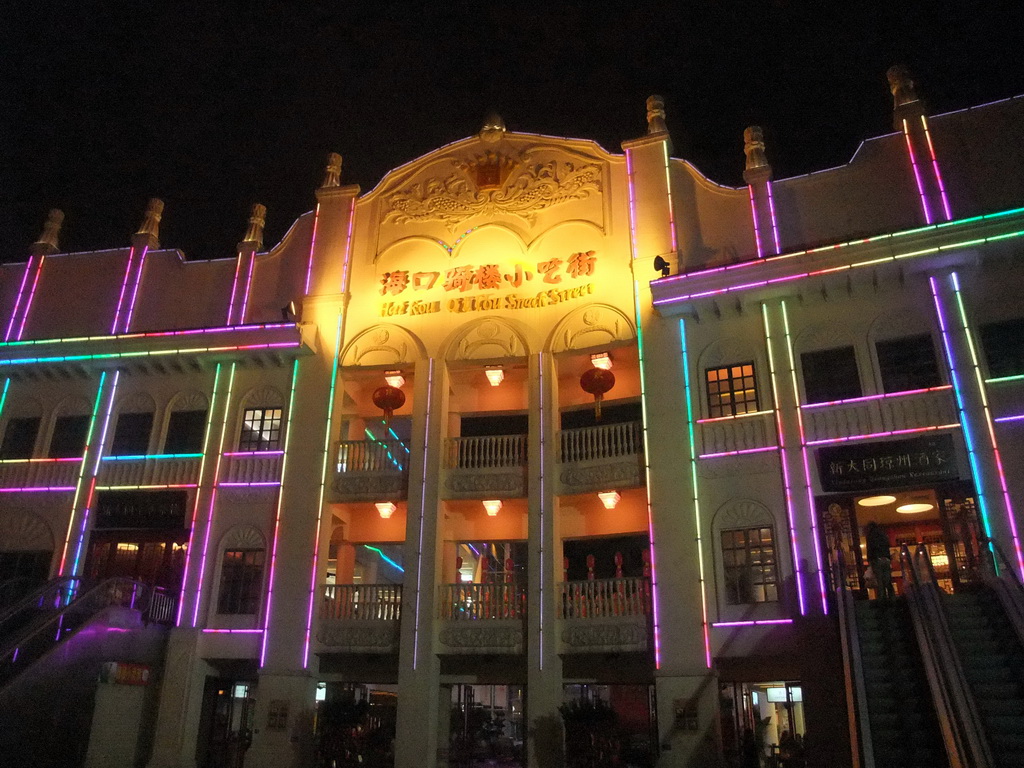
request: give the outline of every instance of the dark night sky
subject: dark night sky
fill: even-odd
[[[126,245],[150,195],[167,201],[161,240],[195,258],[232,256],[252,201],[269,206],[266,243],[275,243],[298,215],[311,209],[327,151],[345,155],[344,181],[372,189],[386,171],[449,141],[477,132],[487,109],[497,109],[511,129],[592,138],[610,150],[645,131],[644,100],[651,92],[664,94],[676,151],[717,182],[741,184],[742,129],[752,123],[763,125],[777,178],[846,163],[861,139],[890,130],[892,105],[883,73],[892,62],[907,63],[934,113],[1024,93],[1024,3],[962,2],[810,2],[806,0],[599,3],[371,2],[113,2],[39,0],[21,5],[21,17],[7,16],[0,32],[0,260],[23,259],[51,206],[66,211],[62,250],[79,250]]]

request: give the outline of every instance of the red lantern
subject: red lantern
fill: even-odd
[[[601,402],[605,393],[612,389],[615,383],[615,376],[611,371],[599,368],[590,368],[580,377],[580,386],[586,392],[594,396],[595,400],[595,420],[601,421]]]
[[[375,405],[383,410],[383,423],[387,425],[394,411],[404,405],[406,400],[405,394],[399,389],[390,385],[377,388],[372,395],[372,400]]]

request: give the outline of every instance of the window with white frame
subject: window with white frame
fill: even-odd
[[[705,376],[707,389],[708,411],[709,418],[738,415],[758,411],[758,401],[753,361],[737,364],[706,369]]]
[[[218,614],[241,615],[254,615],[258,613],[262,586],[265,555],[265,549],[228,549],[224,551],[222,560],[220,586],[217,605]]]
[[[241,434],[238,447],[238,451],[260,451],[275,450],[280,447],[283,415],[283,409],[279,407],[260,407],[256,408],[248,408],[244,411]]]
[[[773,530],[769,525],[749,528],[725,530],[721,532],[721,541],[727,604],[734,605],[778,601],[778,591],[776,557]]]

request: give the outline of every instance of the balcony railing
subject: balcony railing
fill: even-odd
[[[381,441],[350,440],[338,442],[336,468],[339,473],[362,472],[378,472],[382,471],[403,472],[407,470],[409,449],[400,441]]]
[[[81,458],[64,460],[42,459],[7,460],[0,463],[0,488],[65,488],[74,489],[79,473]]]
[[[642,577],[626,577],[620,578],[565,582],[560,584],[560,598],[558,602],[559,618],[576,619],[645,616],[651,614],[651,595],[649,579]]]
[[[561,462],[577,462],[592,461],[634,455],[642,451],[642,423],[638,422],[615,423],[560,431]]]
[[[526,434],[449,438],[446,442],[446,469],[490,469],[520,467],[525,466],[527,454],[526,449]]]
[[[526,616],[526,593],[524,588],[515,584],[502,584],[460,583],[442,585],[440,599],[440,618],[451,620],[475,620],[520,619]]]
[[[351,620],[396,621],[400,619],[401,607],[402,586],[393,584],[335,584],[323,586],[323,597],[320,610],[320,620]]]

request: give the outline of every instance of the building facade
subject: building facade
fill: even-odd
[[[64,755],[93,766],[113,754],[150,766],[396,765],[553,765],[591,749],[635,765],[678,766],[736,760],[748,726],[767,751],[799,733],[814,765],[850,764],[846,692],[830,575],[838,557],[861,589],[869,580],[862,528],[877,521],[893,545],[923,543],[950,591],[977,576],[991,539],[1024,572],[1016,506],[1024,502],[1024,472],[1017,461],[1024,375],[1024,305],[1017,287],[1024,190],[1015,132],[1024,108],[1021,98],[929,117],[905,71],[890,70],[896,131],[864,142],[847,166],[775,181],[759,128],[744,132],[746,187],[722,187],[673,155],[661,100],[648,99],[648,132],[613,154],[590,141],[511,132],[495,116],[479,132],[393,170],[370,192],[341,182],[341,157],[331,156],[313,211],[299,218],[278,245],[262,251],[263,206],[256,206],[235,257],[194,263],[158,243],[162,203],[153,200],[127,248],[59,254],[57,211],[23,263],[4,265],[0,285],[5,337],[0,347],[0,571],[9,604],[45,582],[58,598],[57,634],[31,656],[22,637],[1,647],[0,699],[70,723]],[[108,584],[86,613],[84,592]]]

